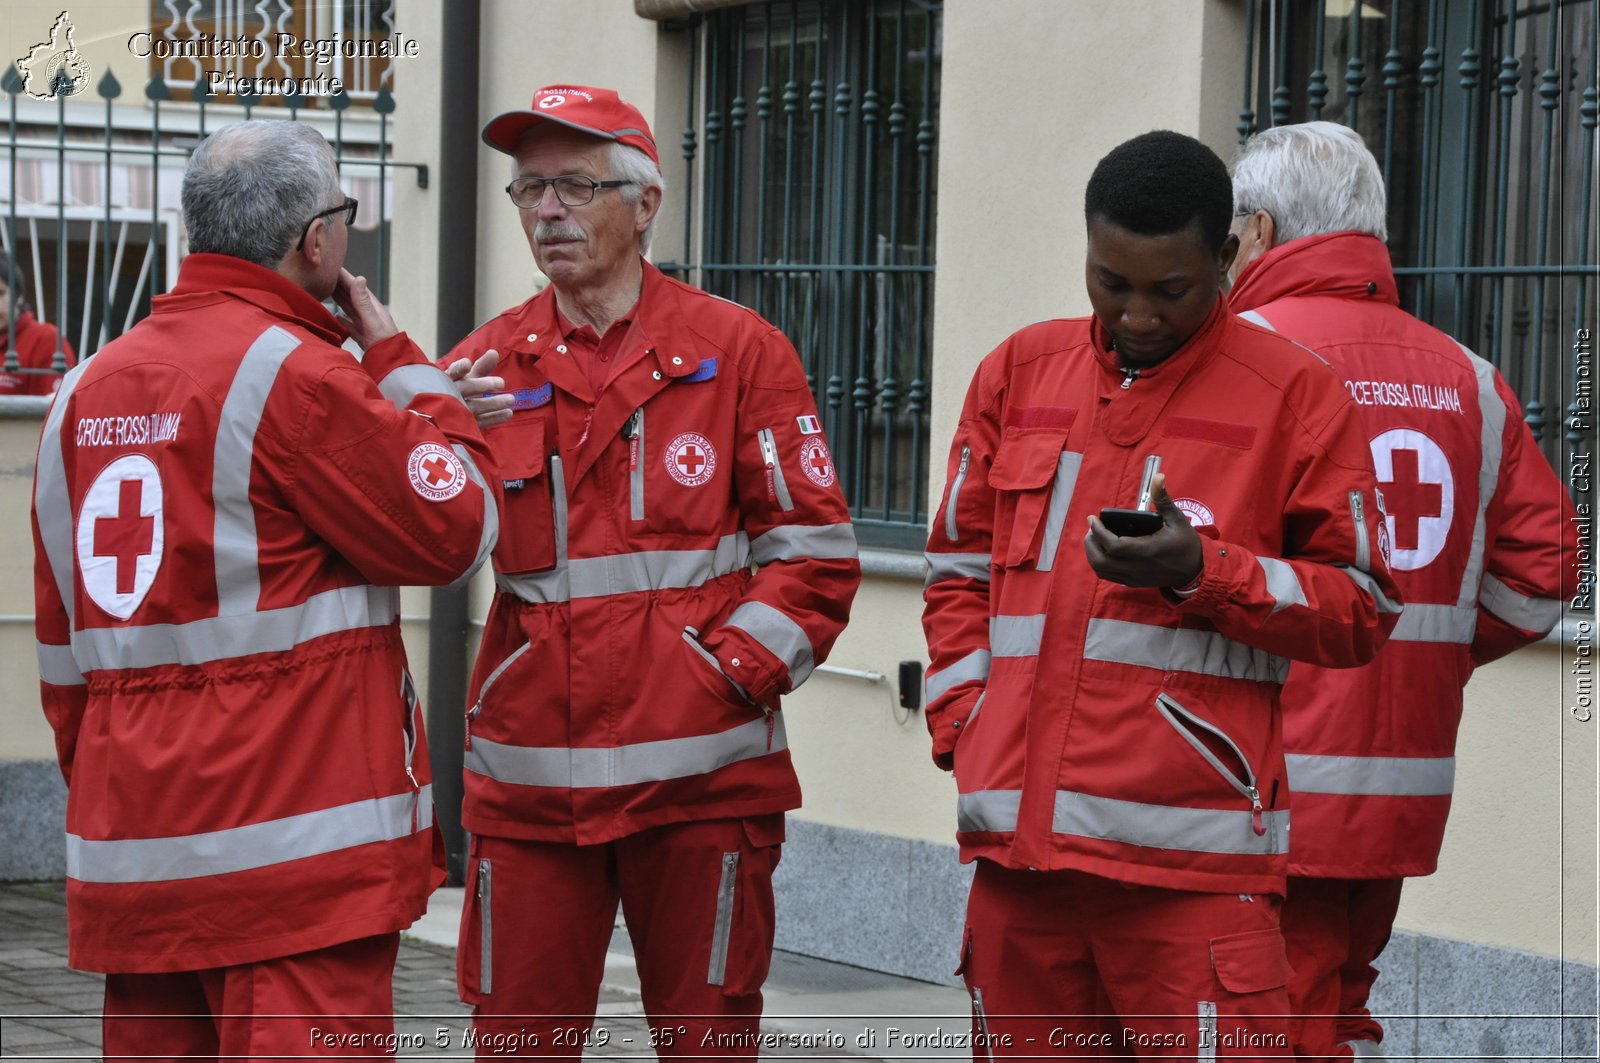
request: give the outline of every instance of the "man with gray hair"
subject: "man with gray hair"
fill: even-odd
[[[785,336],[753,312],[667,277],[641,257],[663,196],[657,148],[643,115],[609,89],[564,84],[537,90],[530,109],[502,113],[483,128],[484,142],[514,159],[509,194],[548,288],[482,326],[451,353],[452,367],[499,463],[507,504],[506,532],[495,552],[496,590],[470,687],[463,824],[473,835],[458,967],[462,997],[474,1006],[481,1051],[578,1058],[587,1042],[619,902],[633,942],[643,997],[661,1055],[756,1058],[762,993],[774,937],[773,875],[788,811],[801,800],[778,702],[822,661],[845,622],[860,575],[853,529],[801,363]]]
[[[190,247],[172,291],[153,300],[150,316],[65,376],[42,432],[34,494],[37,630],[42,697],[69,790],[67,829],[69,964],[105,973],[105,1058],[277,1058],[393,1052],[392,973],[400,932],[419,916],[441,876],[421,715],[401,640],[396,585],[460,583],[476,569],[495,542],[498,509],[481,434],[449,379],[429,363],[344,262],[356,201],[344,197],[329,144],[307,123],[253,120],[222,128],[201,142],[186,170],[181,200]],[[330,295],[348,316],[336,317],[321,304]],[[342,346],[351,338],[365,350],[360,361]]]
[[[1392,550],[1390,567],[1407,603],[1398,625],[1375,660],[1361,668],[1333,670],[1295,663],[1283,692],[1284,736],[1293,806],[1290,878],[1281,921],[1292,969],[1290,1000],[1297,1015],[1297,1054],[1310,1058],[1376,1057],[1383,1030],[1366,1007],[1377,957],[1388,940],[1405,878],[1435,871],[1452,794],[1455,743],[1466,683],[1474,668],[1544,636],[1556,623],[1576,575],[1571,501],[1532,438],[1514,394],[1494,368],[1453,339],[1401,310],[1386,240],[1384,183],[1376,162],[1356,132],[1334,123],[1314,122],[1264,130],[1245,143],[1234,166],[1235,230],[1240,240],[1229,304],[1243,317],[1306,345],[1330,362],[1357,403],[1368,433]]]

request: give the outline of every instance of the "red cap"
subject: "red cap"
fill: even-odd
[[[556,85],[538,89],[533,96],[532,109],[506,112],[490,120],[482,130],[482,139],[490,146],[506,154],[514,154],[518,141],[525,132],[541,121],[553,122],[599,138],[619,142],[641,150],[659,167],[660,162],[653,136],[641,112],[621,99],[615,91],[590,87]]]

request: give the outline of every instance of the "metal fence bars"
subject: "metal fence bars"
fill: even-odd
[[[934,0],[770,0],[667,26],[690,33],[689,120],[680,144],[690,177],[683,188],[685,261],[661,266],[721,295],[753,307],[785,332],[800,352],[862,543],[920,548],[925,538],[940,49],[942,4]]]

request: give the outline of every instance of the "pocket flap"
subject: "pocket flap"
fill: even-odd
[[[1245,994],[1279,988],[1287,985],[1289,970],[1285,946],[1280,930],[1261,930],[1214,938],[1211,942],[1212,963],[1220,984],[1231,992]]]
[[[1000,490],[1031,490],[1047,486],[1054,478],[1068,434],[1068,427],[1027,428],[1008,426],[1005,431],[988,474],[988,485]]]
[[[538,417],[522,418],[523,423],[515,416],[504,426],[491,429],[489,440],[500,474],[508,489],[524,486],[515,482],[536,479],[544,476],[547,459],[544,418]]]

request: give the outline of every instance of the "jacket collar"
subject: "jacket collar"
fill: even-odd
[[[1388,250],[1383,242],[1365,233],[1350,231],[1301,238],[1277,246],[1244,269],[1227,298],[1235,314],[1259,308],[1282,298],[1293,296],[1329,296],[1348,299],[1371,299],[1398,306],[1398,290]]]
[[[1176,352],[1156,365],[1140,369],[1137,378],[1124,390],[1120,385],[1126,380],[1117,355],[1110,347],[1111,337],[1098,318],[1091,318],[1092,350],[1102,369],[1102,397],[1109,395],[1111,406],[1102,422],[1104,435],[1120,446],[1134,446],[1147,435],[1175,393],[1191,372],[1208,361],[1225,342],[1235,319],[1221,294],[1204,323]]]
[[[313,296],[275,271],[232,256],[209,253],[193,253],[182,259],[177,282],[169,293],[154,298],[151,313],[161,313],[187,308],[198,298],[221,294],[248,302],[276,317],[293,320],[333,345],[341,345],[350,335],[348,329]]]

